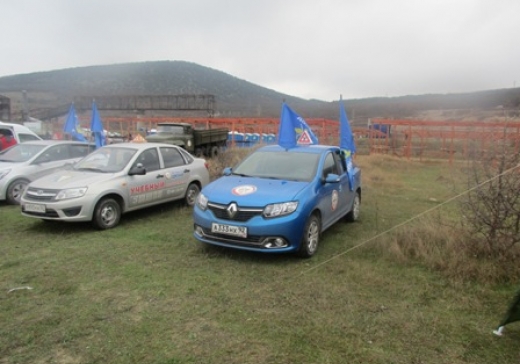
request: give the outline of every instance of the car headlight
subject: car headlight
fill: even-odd
[[[3,169],[5,170],[1,170],[0,173],[0,180],[8,174],[10,173],[11,169]]]
[[[62,190],[56,195],[55,199],[58,200],[68,199],[77,198],[84,196],[87,191],[88,187],[82,187],[80,188],[74,188]]]
[[[201,193],[199,193],[197,197],[196,204],[200,209],[204,211],[207,209],[208,199],[208,198]]]
[[[279,203],[267,205],[263,211],[263,215],[268,218],[272,217],[276,217],[283,216],[290,214],[296,210],[298,206],[298,202],[294,201],[291,202]]]

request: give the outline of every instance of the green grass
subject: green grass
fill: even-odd
[[[93,230],[89,224],[45,223],[21,216],[17,207],[0,205],[0,363],[142,363],[165,364],[190,363],[411,363],[520,363],[520,328],[518,322],[508,325],[502,338],[492,335],[517,287],[448,279],[440,272],[413,261],[399,262],[383,254],[386,232],[453,196],[458,170],[447,163],[406,161],[383,157],[359,156],[358,161],[363,168],[364,187],[361,220],[353,225],[341,222],[324,233],[318,255],[308,261],[288,255],[251,254],[201,245],[192,236],[191,210],[179,204],[165,205],[125,215],[119,228],[102,232]],[[447,220],[457,219],[455,203],[439,207]]]

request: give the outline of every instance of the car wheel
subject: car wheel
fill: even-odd
[[[214,158],[218,156],[219,152],[219,148],[216,146],[212,146],[210,152],[211,150],[210,154],[211,158]]]
[[[195,183],[191,183],[188,187],[185,196],[185,204],[190,207],[194,206],[198,195],[200,193],[200,189],[198,185]]]
[[[356,192],[351,210],[347,213],[346,218],[347,222],[354,222],[358,220],[359,219],[360,211],[361,198],[359,193],[357,190]]]
[[[19,205],[20,203],[21,198],[26,188],[29,183],[29,181],[25,179],[18,179],[14,181],[8,186],[6,193],[6,200],[8,204],[15,205]]]
[[[121,216],[121,207],[117,201],[111,198],[104,198],[96,205],[92,222],[94,226],[98,229],[103,230],[111,228],[117,226],[120,220]]]
[[[321,227],[320,226],[320,219],[313,213],[308,220],[305,226],[304,233],[300,247],[298,252],[299,256],[304,258],[308,258],[314,255],[318,249],[320,234]]]

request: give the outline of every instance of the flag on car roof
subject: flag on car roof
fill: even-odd
[[[312,131],[304,119],[295,112],[284,102],[282,105],[282,109],[278,135],[278,144],[285,148],[291,148],[300,145],[307,145],[318,144],[318,139]]]
[[[70,134],[73,140],[86,142],[87,141],[84,135],[79,131],[80,127],[79,123],[73,102],[69,108],[69,112],[66,119],[63,130],[66,133]]]
[[[106,140],[102,123],[97,107],[94,100],[92,103],[92,108],[91,123],[90,128],[97,148],[104,146],[106,144]]]
[[[345,158],[350,189],[353,190],[354,184],[353,175],[354,177],[354,169],[352,157],[355,154],[356,150],[354,138],[343,103],[342,97],[341,96],[339,101],[340,107],[340,148],[344,154]]]
[[[511,303],[503,319],[500,323],[498,327],[494,332],[497,335],[501,336],[504,326],[508,324],[516,321],[520,321],[520,289],[516,294]]]

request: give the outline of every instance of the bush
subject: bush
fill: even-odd
[[[493,257],[499,259],[503,259],[508,256],[515,247],[519,245],[520,241],[520,155],[505,144],[473,163],[468,173],[468,187],[470,191],[461,201],[461,210],[463,217],[463,222],[471,233],[475,244],[473,253],[482,257]]]

